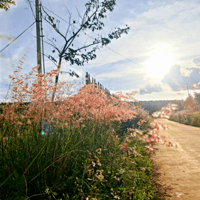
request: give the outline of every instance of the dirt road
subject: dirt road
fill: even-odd
[[[175,122],[170,121],[166,119],[156,119],[155,121],[167,126],[168,130],[158,132],[159,135],[166,135],[166,140],[177,144],[177,148],[175,147],[168,147],[159,143],[158,145],[154,146],[157,150],[155,151],[155,155],[153,155],[153,159],[156,164],[160,166],[160,168],[158,171],[161,175],[159,179],[159,184],[166,186],[170,186],[172,188],[166,193],[172,196],[168,198],[171,200],[179,199],[184,200],[200,200],[200,128],[183,125]]]

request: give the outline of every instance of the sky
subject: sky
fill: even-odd
[[[118,39],[113,39],[110,44],[96,51],[97,58],[88,62],[83,66],[71,65],[63,59],[61,71],[69,72],[69,70],[75,71],[81,78],[71,77],[66,73],[59,76],[59,81],[74,82],[82,82],[87,72],[107,89],[113,94],[120,91],[124,94],[136,91],[135,99],[140,101],[149,100],[173,100],[186,99],[188,95],[187,87],[192,96],[195,92],[200,93],[199,89],[193,89],[192,85],[200,83],[200,2],[196,0],[125,0],[121,1],[117,0],[113,11],[106,13],[107,17],[101,21],[105,24],[103,30],[93,32],[90,30],[83,31],[74,43],[74,47],[78,48],[91,43],[93,38],[98,37],[98,34],[105,37],[116,28],[124,28],[127,24],[130,28],[129,34],[124,34]],[[36,23],[4,50],[0,54],[0,102],[10,98],[10,94],[9,85],[11,81],[8,75],[13,75],[13,71],[20,65],[22,68],[21,74],[27,74],[37,65],[36,46]],[[35,1],[31,1],[32,12],[27,0],[16,0],[16,6],[12,5],[8,11],[0,10],[0,51],[31,25],[34,21],[35,9]],[[89,0],[42,0],[42,4],[47,13],[56,19],[59,29],[64,35],[67,31],[69,19],[69,12],[71,15],[71,19],[76,21],[74,27],[70,27],[68,37],[80,27],[81,20],[80,16],[83,16],[85,11],[85,5]],[[54,38],[56,39],[55,43],[60,50],[64,44],[64,41],[44,19],[42,23],[43,29],[44,41],[48,42]],[[58,52],[52,53],[53,47],[44,42],[44,53],[58,58]],[[57,67],[45,56],[45,71],[49,72]],[[25,60],[21,66],[20,61],[24,56]]]

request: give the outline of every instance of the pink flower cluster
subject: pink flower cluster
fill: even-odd
[[[4,108],[7,111],[0,115],[0,120],[5,120],[10,122],[13,124],[20,120],[19,113],[15,112],[22,102],[27,101],[32,102],[28,105],[24,106],[25,110],[23,111],[23,115],[26,119],[27,122],[30,119],[38,123],[41,119],[49,124],[56,121],[57,125],[62,121],[62,126],[68,128],[72,125],[72,127],[79,127],[84,128],[84,120],[91,120],[94,122],[99,122],[106,121],[107,125],[112,124],[113,121],[126,121],[127,119],[131,119],[137,116],[138,114],[135,108],[131,109],[127,106],[129,105],[125,102],[121,101],[121,98],[130,99],[130,97],[123,96],[120,91],[117,99],[111,96],[107,99],[104,92],[97,88],[93,88],[93,84],[86,85],[80,89],[78,94],[70,97],[66,97],[66,90],[73,89],[72,86],[76,87],[78,85],[72,84],[66,84],[66,82],[60,82],[55,86],[52,78],[58,74],[58,70],[52,70],[51,73],[42,74],[38,74],[38,66],[33,68],[29,75],[25,75],[25,78],[21,76],[21,79],[18,74],[20,72],[21,68],[20,68],[15,72],[14,76],[9,76],[12,80],[14,86],[12,92],[12,100],[15,100],[15,104],[9,107]],[[56,103],[51,101],[51,98],[49,94],[55,90],[57,87]],[[27,80],[32,79],[32,76],[36,74],[36,80],[30,86]]]
[[[168,128],[166,126],[162,125],[158,122],[153,122],[149,125],[154,129],[150,130],[147,134],[147,138],[146,136],[143,136],[142,140],[144,140],[142,141],[149,144],[145,146],[147,147],[145,148],[148,148],[150,153],[153,149],[153,146],[151,145],[158,143],[158,142],[166,144],[166,146],[170,147],[171,146],[175,146],[170,142],[166,143],[167,141],[166,139],[164,142],[161,140],[167,137],[162,135],[160,136],[159,137],[156,133],[157,131],[164,130],[168,130]]]
[[[143,119],[140,119],[137,124],[140,126],[143,126],[141,125],[147,121]]]

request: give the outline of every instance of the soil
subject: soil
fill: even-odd
[[[158,132],[158,135],[166,135],[166,140],[176,144],[176,147],[168,147],[163,144],[159,144],[154,146],[156,152],[151,156],[155,164],[156,164],[154,168],[160,176],[156,182],[159,187],[160,185],[160,193],[166,194],[157,199],[183,200],[200,200],[200,128],[185,125],[170,121],[166,119],[156,119],[155,122],[158,122],[168,127],[168,130],[162,130]]]

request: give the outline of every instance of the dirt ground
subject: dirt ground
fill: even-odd
[[[159,135],[166,135],[166,140],[177,144],[177,147],[167,147],[166,145],[160,144],[154,146],[156,149],[155,153],[152,157],[155,164],[161,168],[156,171],[161,175],[158,180],[158,184],[164,186],[166,192],[168,197],[165,199],[176,200],[176,199],[183,200],[200,200],[200,128],[183,125],[175,122],[170,121],[166,119],[156,119],[155,121],[167,126],[168,130],[158,132]]]

